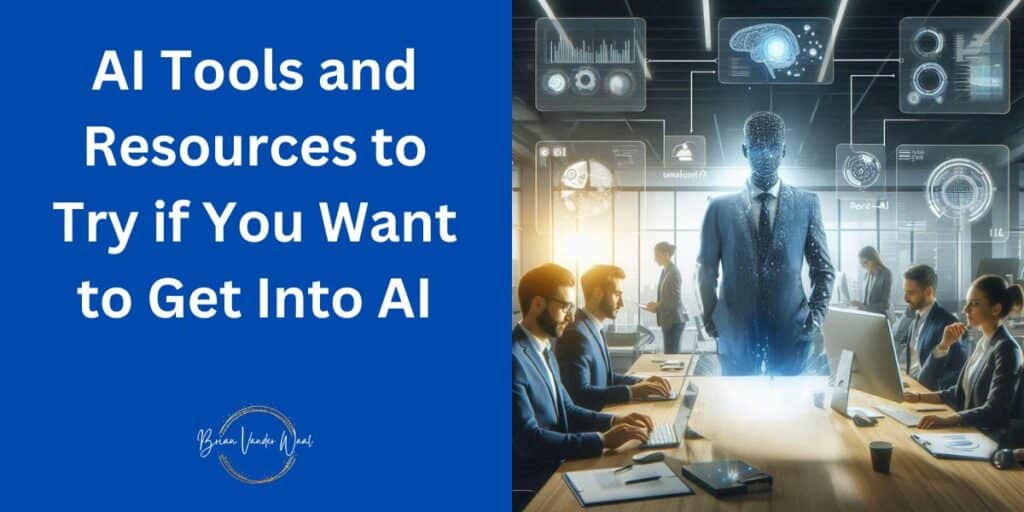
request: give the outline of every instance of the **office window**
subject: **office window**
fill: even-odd
[[[520,192],[513,188],[512,195],[512,283],[514,287],[522,273],[522,250],[521,243],[522,231],[520,207]]]

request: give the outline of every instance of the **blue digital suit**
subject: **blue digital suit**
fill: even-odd
[[[701,233],[699,284],[705,315],[711,319],[718,334],[718,347],[723,375],[751,375],[755,374],[796,375],[803,371],[809,359],[813,358],[811,337],[820,325],[827,311],[834,275],[834,269],[828,253],[819,200],[815,194],[781,184],[770,246],[762,257],[758,257],[756,244],[757,228],[747,190],[715,198],[708,206]],[[809,265],[812,293],[809,301],[804,292],[801,276],[804,259]],[[720,265],[722,281],[720,291],[718,287]]]

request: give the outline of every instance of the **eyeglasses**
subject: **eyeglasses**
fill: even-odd
[[[575,309],[575,305],[570,302],[564,301],[560,299],[553,297],[545,297],[546,299],[554,302],[558,304],[563,312],[568,315],[572,315]]]

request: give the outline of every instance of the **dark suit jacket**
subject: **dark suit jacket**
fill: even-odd
[[[756,240],[757,227],[746,187],[736,193],[717,197],[709,203],[701,232],[699,283],[705,318],[710,318],[718,333],[719,354],[731,360],[734,367],[747,374],[754,373],[755,323],[761,316],[761,333],[768,338],[768,372],[795,375],[803,371],[809,354],[812,331],[808,319],[820,325],[827,311],[835,271],[829,257],[818,196],[784,184],[780,188],[767,267],[771,271],[762,271],[757,267]],[[813,291],[807,299],[802,284],[802,266],[806,258]],[[758,309],[759,290],[770,294],[771,300]],[[718,286],[720,264],[722,278],[721,291]]]
[[[512,457],[513,489],[539,489],[563,460],[600,456],[603,450],[603,444],[598,433],[610,428],[613,416],[591,411],[576,405],[560,383],[558,366],[553,356],[548,360],[559,392],[557,402],[552,396],[543,363],[522,327],[518,325],[512,330]]]
[[[1008,423],[1016,403],[1016,394],[1022,369],[1022,354],[1021,349],[1005,326],[1000,326],[991,341],[990,346],[982,356],[983,361],[976,375],[967,386],[969,392],[965,393],[962,384],[966,376],[966,364],[957,382],[940,392],[942,400],[958,411],[964,423],[973,427],[990,431],[1004,429]]]
[[[589,409],[598,411],[608,404],[626,402],[630,397],[628,386],[642,379],[613,372],[606,344],[600,332],[588,319],[586,313],[578,310],[574,323],[567,328],[555,345],[555,350],[563,384],[574,402]]]
[[[890,307],[890,299],[892,284],[892,273],[887,267],[880,267],[876,276],[874,276],[870,289],[867,290],[867,296],[861,309],[867,311],[888,315]],[[866,298],[862,295],[858,300]]]
[[[934,358],[931,352],[941,341],[945,327],[957,321],[956,317],[951,314],[935,302],[931,309],[919,336],[916,340],[908,339],[908,343],[915,343],[918,355],[920,368],[919,373],[910,375],[928,389],[935,391],[944,389],[956,383],[968,354],[964,343],[958,342],[951,346],[948,354],[943,358]]]
[[[681,298],[681,292],[682,280],[680,271],[674,263],[668,262],[662,270],[657,291],[657,299],[658,304],[656,312],[657,325],[666,328],[679,323],[685,323],[688,319]]]

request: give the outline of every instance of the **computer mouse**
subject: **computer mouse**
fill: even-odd
[[[632,456],[632,461],[637,464],[645,464],[662,461],[665,459],[665,453],[658,451],[654,451],[650,452],[637,454]]]
[[[993,453],[991,460],[992,465],[998,469],[1002,470],[1011,468],[1016,466],[1016,462],[1013,450],[1008,448],[1006,449],[1000,449]]]
[[[877,424],[877,420],[876,419],[860,413],[855,413],[852,418],[856,426],[860,427],[873,426]]]

